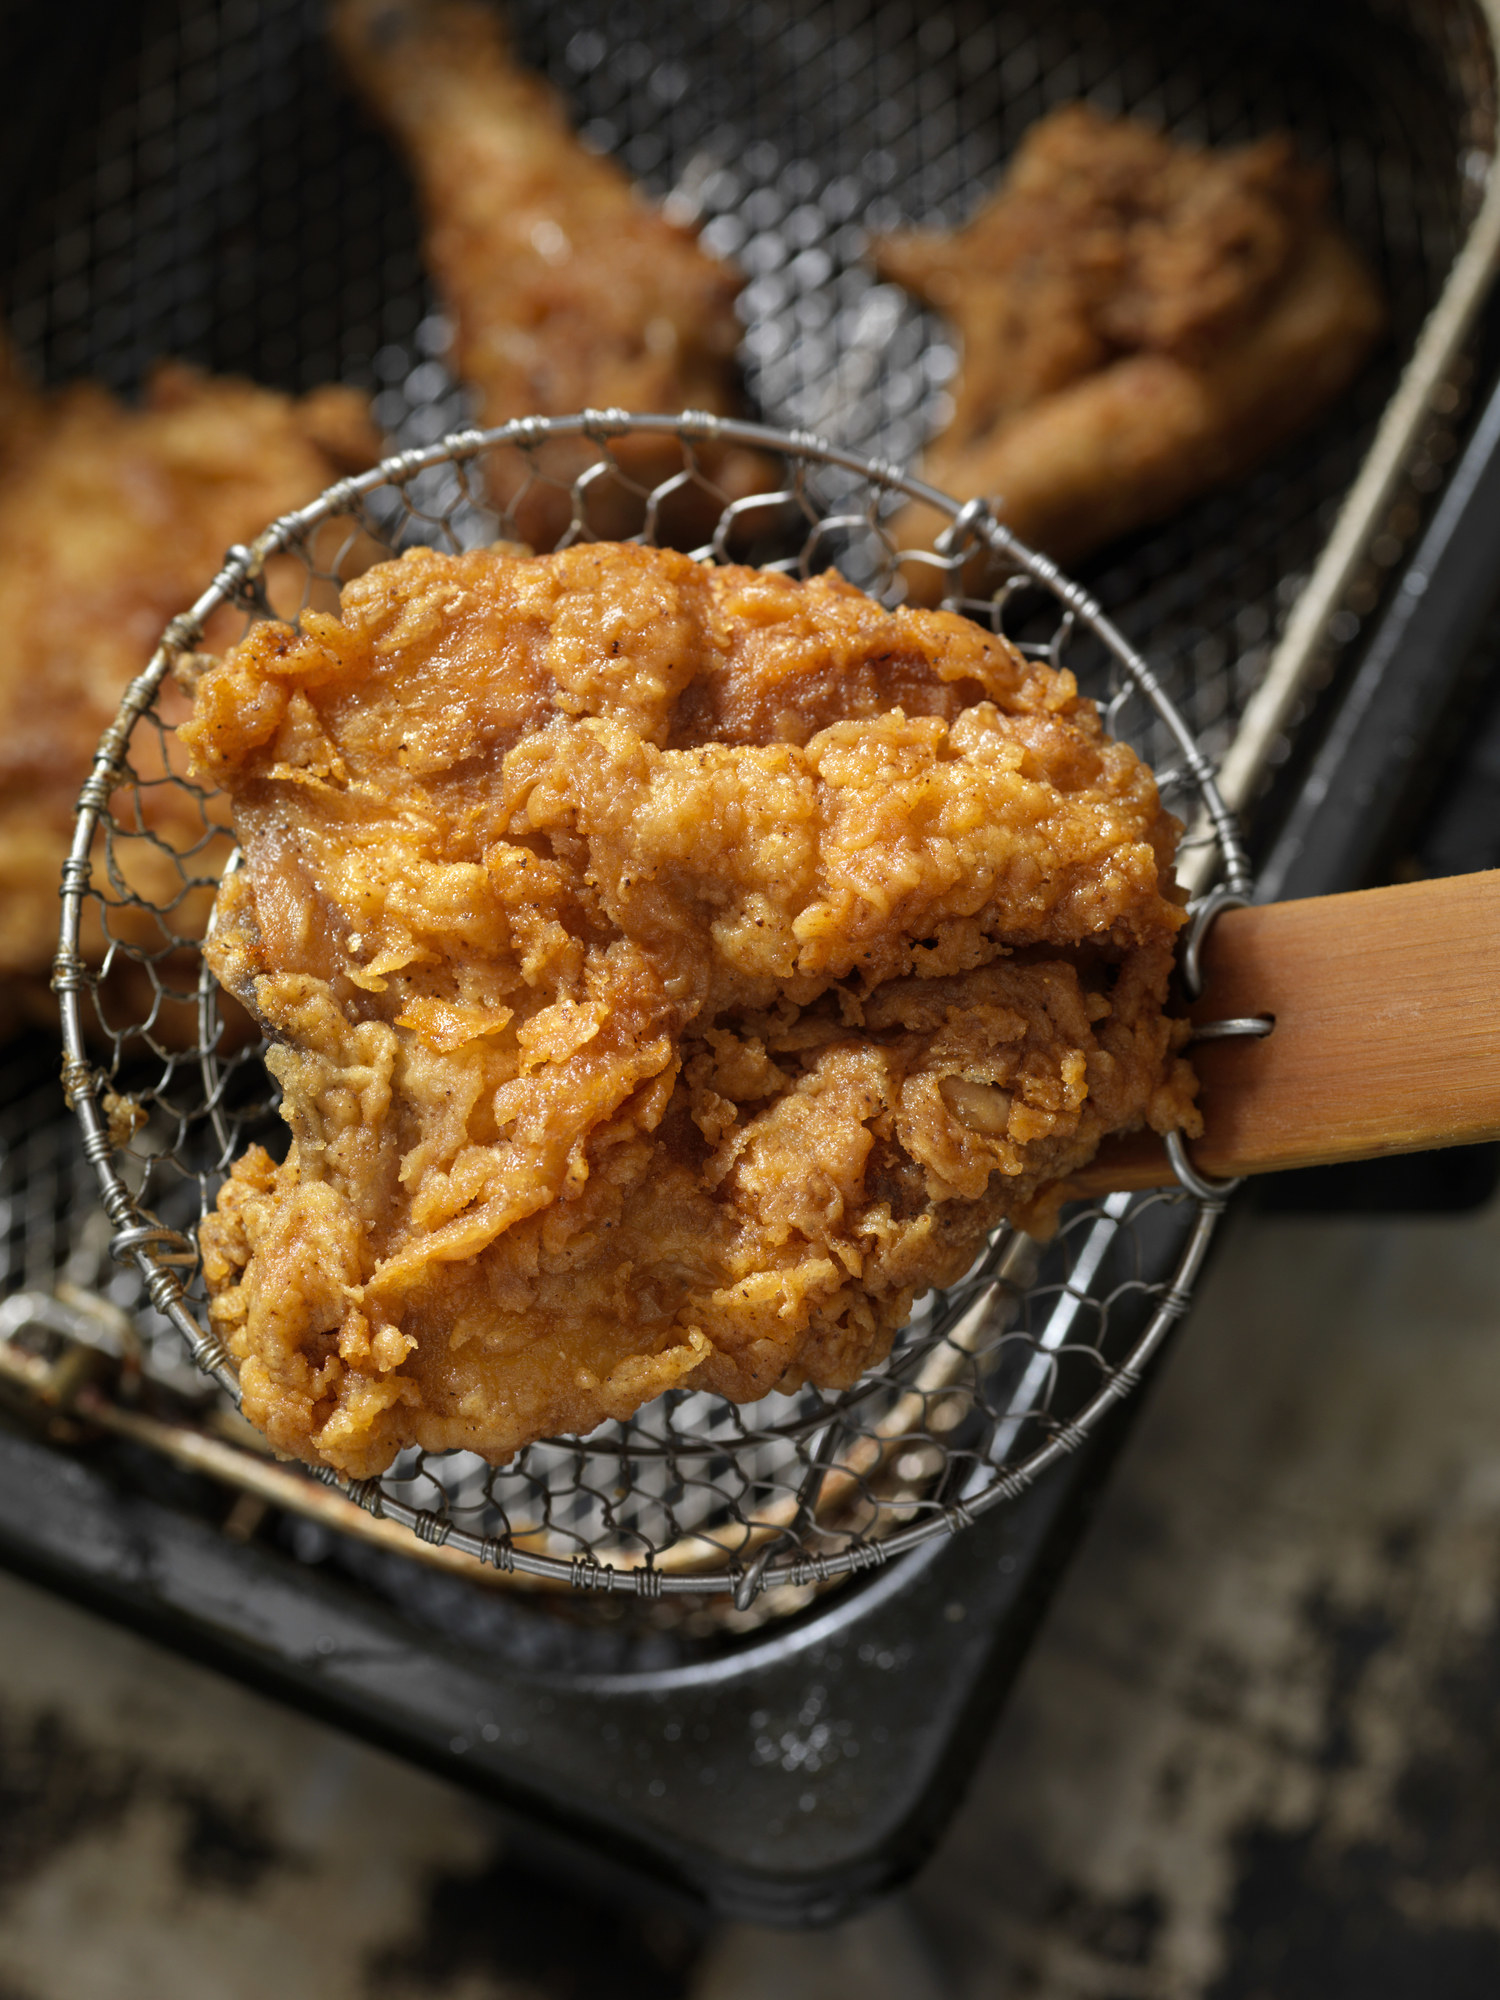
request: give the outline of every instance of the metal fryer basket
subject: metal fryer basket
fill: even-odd
[[[890,458],[908,457],[937,411],[953,358],[938,327],[866,273],[857,256],[862,228],[961,216],[1030,119],[1078,92],[1162,118],[1185,135],[1228,141],[1285,121],[1333,171],[1345,219],[1380,267],[1394,309],[1392,347],[1323,430],[1244,488],[1106,556],[1087,581],[1128,635],[1140,642],[1241,799],[1281,747],[1326,645],[1349,642],[1441,473],[1459,388],[1452,373],[1493,243],[1494,33],[1489,9],[1471,4],[1329,6],[1313,20],[1267,8],[1060,7],[905,6],[879,4],[656,9],[586,5],[512,7],[524,53],[567,88],[589,139],[610,147],[746,265],[746,373],[765,414]],[[401,443],[426,443],[464,414],[444,361],[445,329],[421,289],[410,202],[400,170],[338,92],[312,5],[185,2],[116,18],[109,61],[89,85],[59,42],[39,79],[33,116],[55,139],[10,152],[6,289],[18,338],[54,375],[87,370],[128,388],[155,353],[173,350],[298,386],[338,374],[372,382],[381,418]],[[10,1154],[12,1283],[47,1284],[45,1241],[57,1243],[54,1274],[125,1300],[133,1289],[65,1191],[50,1240],[37,1230],[35,1131]],[[176,1350],[145,1323],[146,1374],[166,1388],[191,1389]]]

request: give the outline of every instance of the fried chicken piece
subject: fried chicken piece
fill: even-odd
[[[874,257],[880,270],[953,320],[963,348],[951,422],[927,449],[921,476],[956,497],[991,496],[998,516],[1022,538],[1062,561],[1073,561],[1118,535],[1167,516],[1203,490],[1241,476],[1309,424],[1352,380],[1382,331],[1383,311],[1375,283],[1353,249],[1327,219],[1323,176],[1298,162],[1285,134],[1222,153],[1171,142],[1143,125],[1075,104],[1050,114],[1027,133],[999,190],[963,228],[951,233],[908,232],[879,240]],[[916,544],[941,525],[929,509],[912,508],[901,518],[897,536]]]
[[[513,62],[494,9],[475,0],[334,0],[333,37],[359,87],[400,141],[416,174],[426,220],[425,257],[454,325],[456,369],[479,391],[484,423],[602,408],[668,413],[689,409],[732,415],[739,407],[735,302],[742,278],[646,201],[616,162],[589,152],[573,133],[562,103],[548,85]],[[514,449],[493,455],[489,472],[495,499],[511,509],[517,533],[532,546],[551,546],[569,522],[566,495],[538,487],[522,494],[528,461]],[[620,441],[615,452],[628,476],[648,487],[682,469],[676,443],[640,437]],[[734,496],[755,491],[767,477],[755,454],[705,447],[703,467]],[[621,494],[591,493],[591,523],[597,533],[628,533],[636,527]],[[594,461],[593,448],[582,442],[549,446],[544,462],[552,475],[570,479]]]
[[[228,791],[248,866],[223,884],[208,954],[218,978],[267,1024],[293,1145],[282,1167],[254,1147],[236,1165],[200,1235],[215,1324],[238,1362],[245,1411],[281,1452],[368,1477],[410,1442],[506,1458],[538,1435],[588,1430],[678,1384],[746,1400],[806,1380],[838,1388],[885,1355],[917,1292],[957,1277],[1002,1216],[1045,1221],[1059,1183],[1114,1129],[1197,1127],[1182,1025],[1162,1012],[1183,905],[1171,871],[1176,833],[1146,766],[1107,736],[1073,681],[955,615],[886,609],[831,574],[805,582],[631,545],[593,544],[548,557],[415,550],[346,587],[340,616],[259,626],[202,679],[184,736],[200,774]]]
[[[299,400],[237,380],[210,378],[177,363],[158,368],[139,410],[124,406],[98,384],[82,383],[45,396],[29,388],[7,354],[3,391],[10,423],[0,464],[0,979],[10,1000],[31,1003],[57,948],[59,877],[71,839],[78,793],[127,683],[145,667],[168,619],[191,606],[233,543],[251,538],[280,514],[311,499],[342,472],[374,459],[379,447],[362,396],[328,387]],[[146,783],[139,794],[146,828],[180,851],[204,834],[196,803],[176,784]],[[171,901],[182,881],[163,851],[142,836],[121,844],[119,858],[136,889],[153,901]],[[160,777],[151,730],[140,728],[131,753],[141,776]],[[169,685],[161,709],[168,723],[186,713],[186,701]],[[87,942],[96,962],[104,945],[96,933]]]

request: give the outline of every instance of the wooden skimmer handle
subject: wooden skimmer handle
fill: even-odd
[[[1206,1133],[1188,1149],[1200,1173],[1229,1177],[1500,1138],[1500,876],[1499,871],[1224,912],[1208,934],[1203,956],[1204,991],[1191,1013],[1197,1023],[1232,1017],[1274,1015],[1270,1036],[1194,1044]],[[1072,1184],[1087,1194],[1168,1184],[1173,1178],[1160,1140],[1144,1133],[1108,1143]]]

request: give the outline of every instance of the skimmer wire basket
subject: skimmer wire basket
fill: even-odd
[[[1219,906],[1250,888],[1243,854],[1206,759],[1150,669],[1085,592],[995,524],[980,502],[962,506],[890,468],[808,438],[708,417],[642,417],[609,411],[460,433],[340,484],[235,551],[190,613],[172,622],[147,670],[129,687],[85,785],[65,880],[58,968],[69,1090],[121,1258],[139,1269],[152,1304],[231,1399],[235,1370],[209,1325],[195,1231],[233,1161],[252,1139],[273,1145],[281,1128],[261,1049],[227,1018],[199,948],[211,915],[213,885],[232,853],[224,801],[187,779],[172,730],[201,647],[223,644],[256,620],[334,604],[341,579],[417,543],[458,550],[515,534],[485,501],[484,458],[499,445],[519,450],[526,477],[511,509],[561,501],[569,544],[632,508],[637,540],[687,542],[701,561],[752,561],[803,576],[830,566],[890,602],[924,565],[946,601],[1077,676],[1111,728],[1155,765],[1164,795],[1214,862],[1218,891],[1197,903],[1185,957]],[[499,1468],[466,1453],[405,1452],[384,1477],[353,1483],[319,1473],[370,1511],[520,1576],[643,1593],[732,1591],[744,1606],[766,1585],[817,1583],[875,1566],[1019,1494],[1124,1396],[1185,1306],[1222,1204],[1222,1191],[1194,1176],[1179,1148],[1181,1187],[1073,1206],[1046,1245],[1002,1225],[962,1283],[924,1297],[886,1362],[841,1395],[808,1389],[737,1407],[705,1392],[670,1392],[625,1421],[536,1443]],[[896,549],[888,523],[912,496],[940,507],[951,522],[935,553]],[[629,478],[613,447],[644,432],[677,446],[681,464],[649,490]],[[727,444],[764,453],[770,485],[733,501],[713,485],[712,466]],[[1162,1208],[1174,1208],[1178,1256],[1165,1280],[1149,1246]],[[977,561],[986,565],[983,597],[972,592]]]

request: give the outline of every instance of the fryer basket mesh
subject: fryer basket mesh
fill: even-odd
[[[786,0],[659,7],[636,0],[511,0],[506,10],[520,53],[562,88],[588,142],[608,149],[746,270],[743,358],[751,401],[768,422],[905,465],[942,414],[956,356],[944,327],[867,267],[866,236],[907,222],[958,222],[977,203],[1029,123],[1077,95],[1158,121],[1185,138],[1230,144],[1282,125],[1330,176],[1337,211],[1378,272],[1390,305],[1390,342],[1318,431],[1250,481],[1111,551],[1081,573],[1103,605],[1151,656],[1212,756],[1224,754],[1481,200],[1495,128],[1492,44],[1476,0],[1332,0],[1316,10],[1212,0],[1188,10],[1142,0],[1103,10],[1080,0],[995,6],[991,0]],[[335,377],[368,384],[396,444],[429,444],[473,415],[445,364],[446,330],[422,279],[414,198],[399,160],[349,97],[322,38],[322,0],[145,0],[134,28],[112,19],[108,67],[80,91],[70,42],[46,63],[37,94],[52,115],[10,159],[15,198],[0,219],[2,288],[18,343],[55,379],[89,371],[128,393],[164,352],[300,390]],[[1410,469],[1416,479],[1337,636],[1353,640],[1453,446],[1442,420]]]

